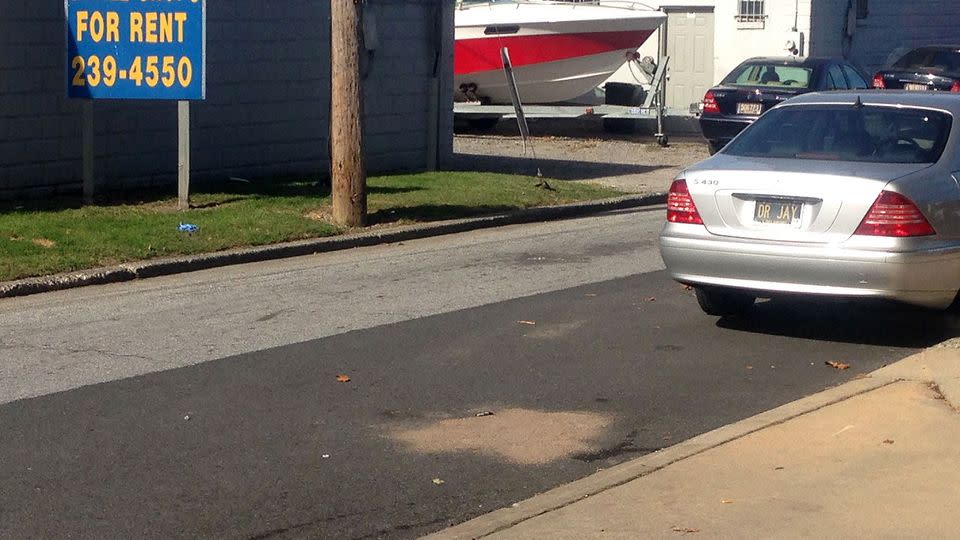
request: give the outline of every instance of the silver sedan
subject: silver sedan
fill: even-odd
[[[693,286],[702,309],[712,315],[737,315],[749,310],[757,298],[791,295],[879,298],[934,308],[947,308],[960,290],[960,147],[960,96],[942,93],[862,91],[818,93],[799,96],[767,112],[718,154],[683,171],[673,183],[668,198],[667,221],[660,235],[660,251],[669,273],[676,281]]]

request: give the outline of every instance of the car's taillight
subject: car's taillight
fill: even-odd
[[[960,80],[955,80],[951,86],[950,91],[956,93],[960,93]]]
[[[686,181],[682,179],[678,179],[673,182],[670,188],[667,200],[667,220],[674,223],[703,224],[702,220],[687,187]]]
[[[873,78],[872,84],[873,88],[880,89],[886,89],[884,78],[881,73],[876,73]]]
[[[703,99],[703,113],[709,113],[718,114],[721,112],[718,104],[712,92],[713,91],[707,91]]]
[[[916,205],[908,198],[898,193],[887,191],[883,191],[876,200],[854,234],[861,235],[895,237],[906,237],[934,235],[935,231]]]

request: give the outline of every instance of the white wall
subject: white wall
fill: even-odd
[[[767,17],[760,26],[754,23],[738,22],[736,18],[738,1],[734,0],[717,0],[715,11],[715,83],[719,81],[741,62],[749,57],[760,56],[785,56],[789,54],[783,47],[788,39],[794,40],[799,47],[799,32],[806,37],[808,47],[805,52],[809,52],[810,20],[810,12],[811,0],[766,0],[765,5]],[[795,21],[797,32],[793,32]]]
[[[657,1],[653,0],[651,1],[644,1],[643,3],[655,9],[659,9],[667,7],[681,9],[684,7],[701,8],[713,8],[718,1],[730,1],[728,0],[688,0],[684,1],[670,0]],[[652,57],[655,61],[659,58],[660,42],[661,38],[659,30],[656,30],[638,50],[641,57],[648,56]],[[625,64],[616,72],[611,77],[609,81],[615,82],[638,83],[636,77],[640,77],[640,82],[646,87],[650,86],[645,83],[641,73],[635,68],[632,73],[629,66]]]
[[[713,7],[715,15],[714,48],[714,83],[718,82],[743,60],[755,56],[785,56],[789,53],[783,48],[786,41],[791,38],[800,46],[799,34],[803,33],[805,41],[805,51],[809,56],[811,36],[811,0],[767,0],[765,8],[768,16],[762,24],[750,23],[741,23],[736,20],[738,0],[698,0],[676,1],[665,0],[658,2],[645,2],[654,7],[670,7],[681,8],[686,6]],[[639,50],[641,55],[657,58],[660,37],[657,31]],[[626,66],[617,71],[610,80],[620,82],[634,82],[630,72]],[[819,4],[838,0],[815,0]],[[797,31],[793,32],[795,19]]]

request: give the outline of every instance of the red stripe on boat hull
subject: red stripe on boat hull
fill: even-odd
[[[652,30],[640,31],[596,32],[571,34],[549,34],[522,36],[503,36],[496,38],[461,39],[455,42],[455,63],[454,72],[458,75],[476,72],[502,69],[500,50],[503,46],[508,48],[512,64],[516,67],[602,53],[620,49],[628,50],[637,48],[652,34]]]

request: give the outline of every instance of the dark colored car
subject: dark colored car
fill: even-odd
[[[925,91],[941,91],[960,92],[960,46],[925,46],[911,50],[887,68],[876,73],[872,82],[873,88],[884,89],[899,89]]]
[[[703,110],[699,121],[702,133],[708,141],[711,154],[716,152],[765,111],[796,95],[822,90],[864,89],[869,87],[867,74],[855,64],[840,58],[757,57],[746,60],[729,73],[719,85],[706,92],[703,101]]]

